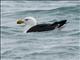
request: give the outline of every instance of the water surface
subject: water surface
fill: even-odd
[[[79,0],[78,2],[69,1],[71,2],[67,1],[45,1],[47,2],[43,1],[2,1],[1,4],[1,18],[2,16],[1,21],[1,54],[2,60],[80,60],[80,55],[79,51],[80,47],[79,43],[80,43],[79,41],[80,37],[80,25],[79,27],[80,21],[80,4]],[[22,26],[18,26],[16,23],[16,19],[21,18],[23,18],[27,16],[31,16],[36,18],[39,24],[40,23],[52,23],[56,21],[59,21],[63,19],[67,19],[69,23],[65,25],[65,27],[60,30],[56,29],[52,31],[41,32],[31,33],[23,33],[23,29],[26,27]]]

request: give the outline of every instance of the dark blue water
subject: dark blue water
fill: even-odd
[[[80,25],[79,27],[80,23],[80,4],[79,0],[78,2],[74,1],[76,2],[70,1],[71,2],[67,1],[45,1],[47,2],[43,1],[2,1],[1,4],[1,18],[2,16],[1,21],[1,54],[2,60],[80,60],[79,57],[80,59],[80,52],[79,54],[80,47],[79,42],[80,44]],[[63,19],[67,19],[69,23],[65,25],[65,27],[60,30],[56,29],[52,31],[41,32],[31,33],[23,33],[23,28],[24,30],[25,26],[19,26],[16,24],[16,20],[19,18],[23,18],[27,16],[31,16],[36,18],[39,24],[40,23],[52,23],[56,21],[59,21]]]

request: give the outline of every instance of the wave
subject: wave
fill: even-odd
[[[71,54],[70,50],[71,51],[73,52],[71,53],[75,55],[75,53],[73,53],[75,49],[76,52],[76,49],[78,53],[80,46],[59,46],[57,47],[52,48],[54,47],[50,48],[49,50],[48,48],[45,50],[34,51],[29,53],[25,55],[25,57],[29,55],[53,55],[58,54],[56,55],[63,54],[69,54],[67,55]],[[64,50],[58,51],[54,51],[56,50],[59,49],[67,49],[63,51]],[[54,50],[51,49],[53,48]]]
[[[12,28],[13,27],[4,26],[0,26],[3,30],[4,29]]]
[[[80,12],[80,5],[76,5],[74,6],[62,7],[57,8],[53,9],[51,9],[47,10],[49,9],[45,10],[41,9],[43,10],[24,10],[16,11],[13,13],[10,12],[10,15],[8,12],[4,13],[3,12],[3,16],[9,16],[18,15],[16,16],[21,15],[34,14],[61,14],[59,13],[64,14],[70,14],[70,13],[74,14],[75,12],[75,14]]]
[[[58,11],[59,12],[65,12],[63,13],[67,12],[71,12],[69,13],[74,12],[79,13],[80,11],[80,5],[78,5],[74,6],[64,7],[57,8],[55,9],[45,10],[29,10],[17,11],[16,14],[20,14],[31,13],[52,13],[53,11],[53,13]]]

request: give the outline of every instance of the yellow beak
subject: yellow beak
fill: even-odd
[[[17,24],[20,24],[24,23],[24,20],[20,19],[18,19],[17,22]]]

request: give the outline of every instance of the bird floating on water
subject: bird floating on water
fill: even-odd
[[[57,28],[59,28],[63,26],[65,23],[66,25],[67,20],[63,20],[56,22],[51,23],[53,24],[37,24],[37,20],[35,18],[31,17],[26,17],[23,19],[17,20],[17,24],[23,24],[23,23],[27,26],[25,28],[26,30],[25,31],[26,33],[31,32],[40,32],[53,30]]]

